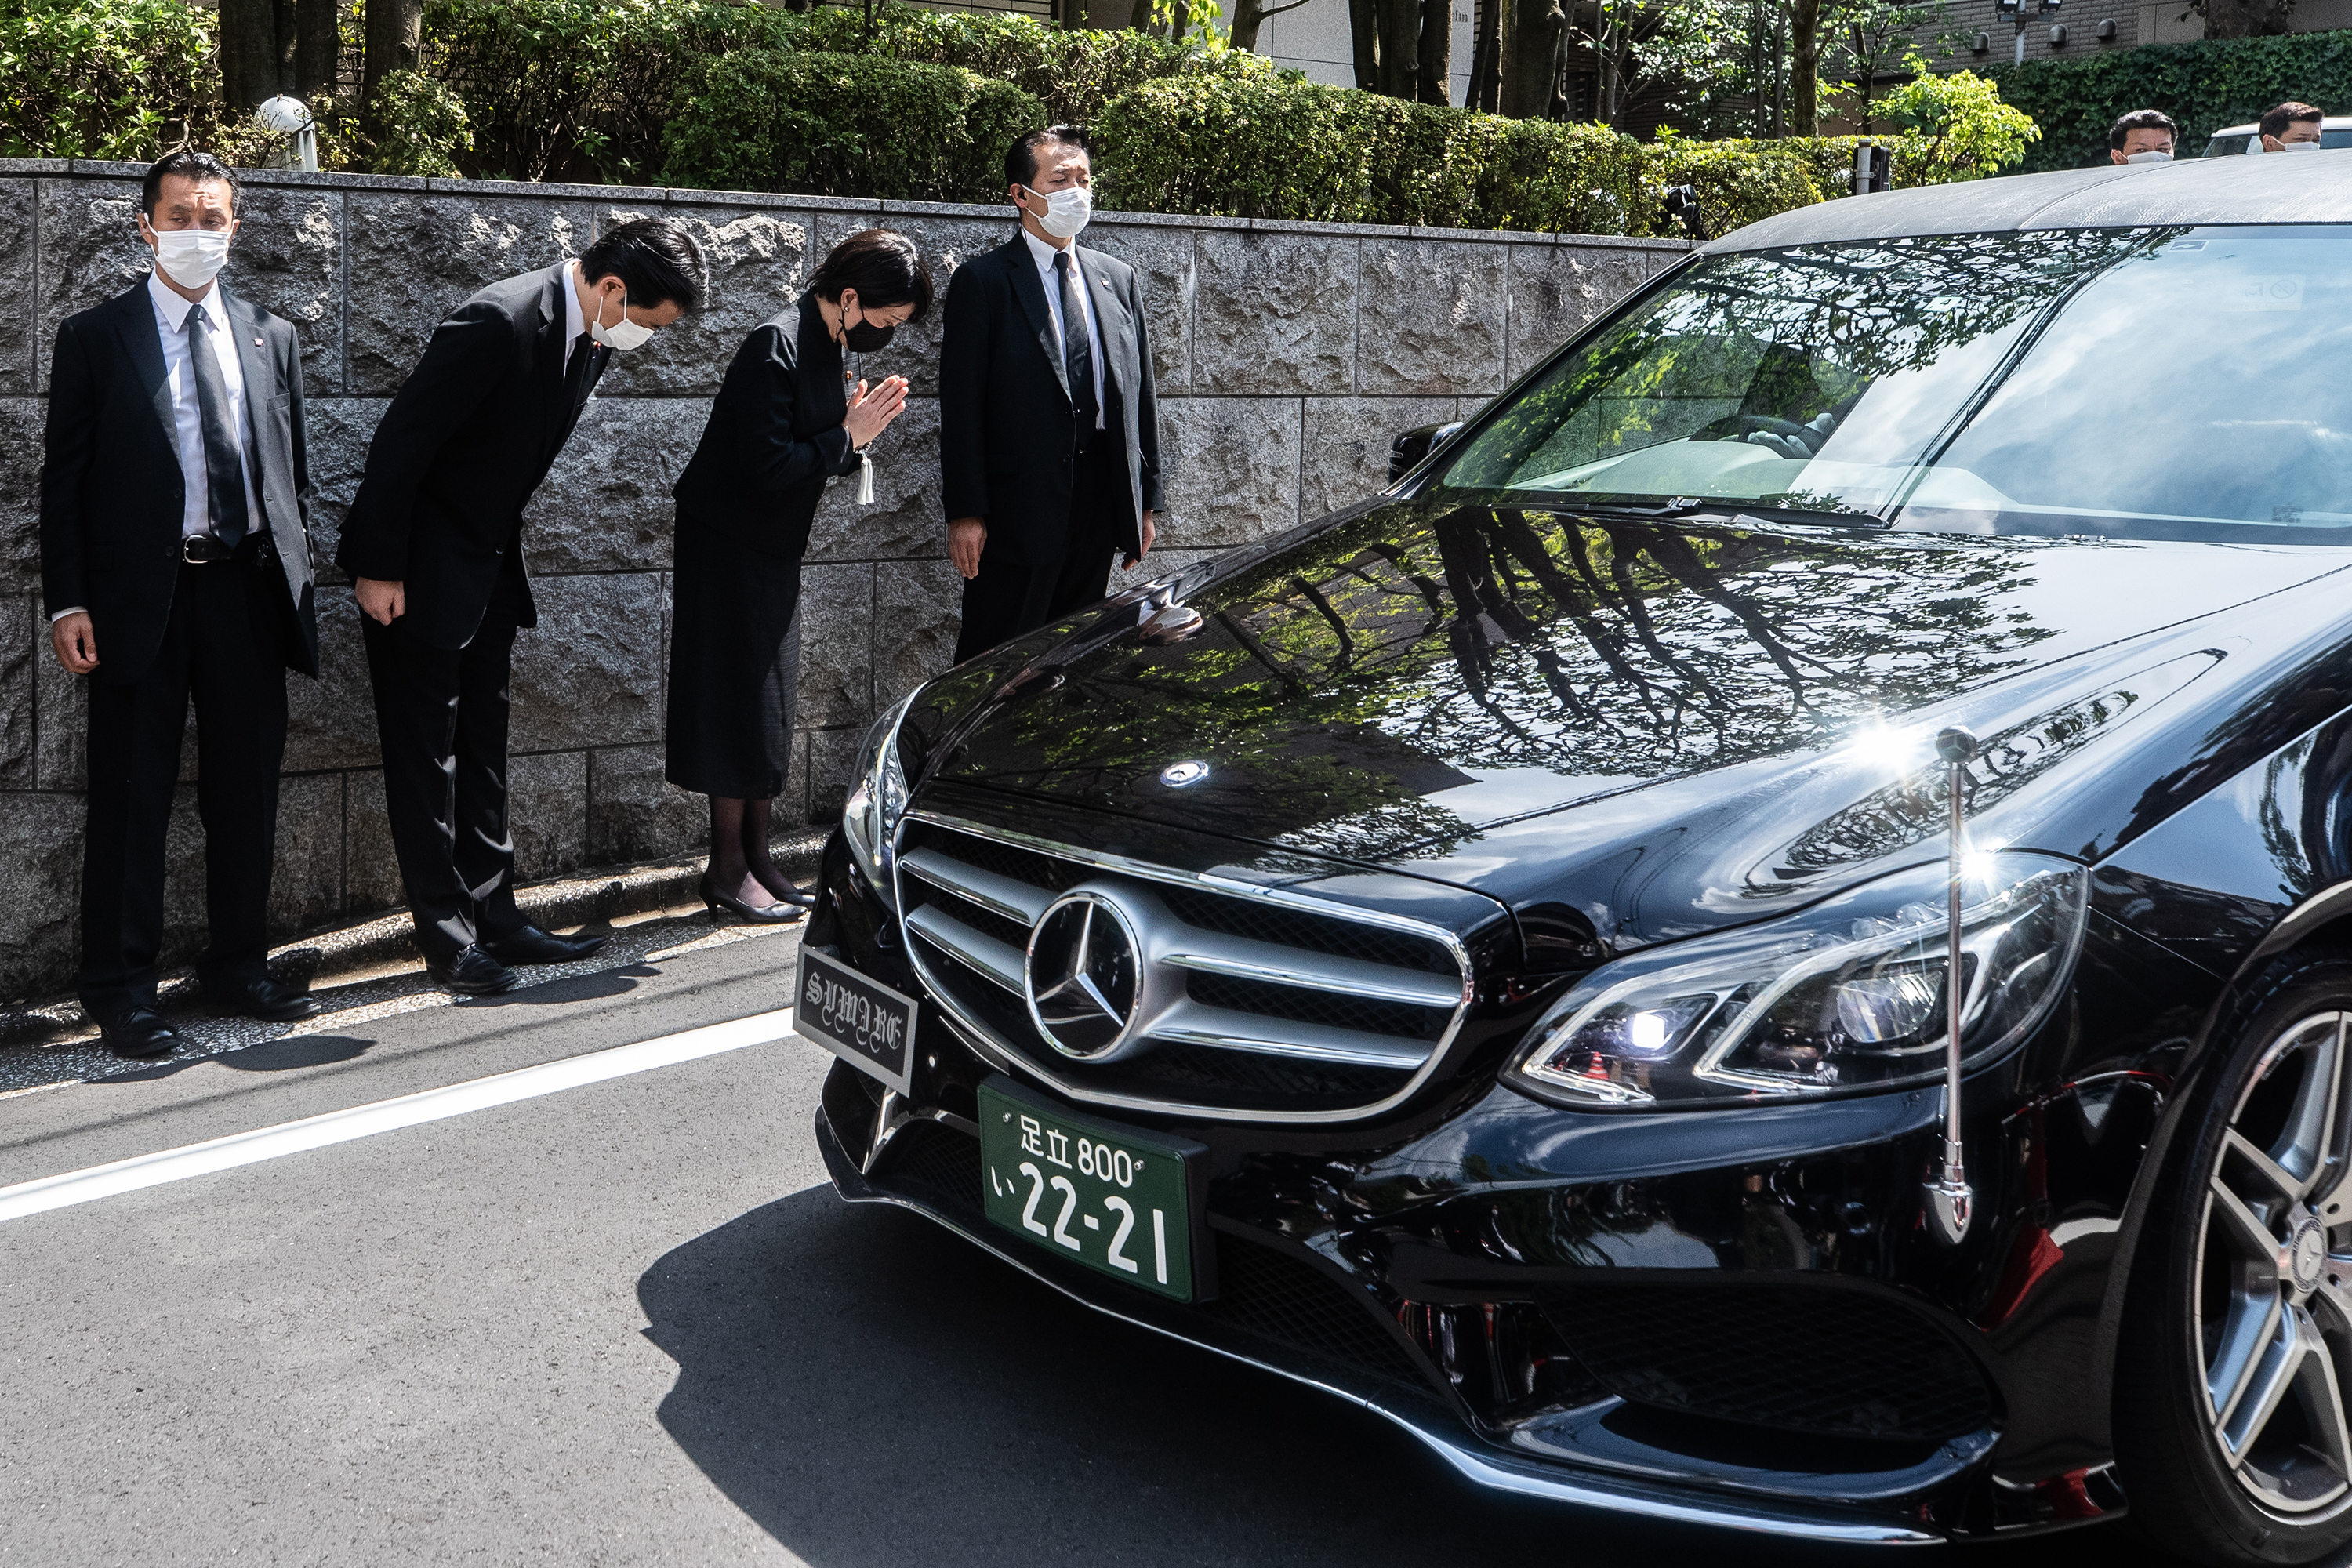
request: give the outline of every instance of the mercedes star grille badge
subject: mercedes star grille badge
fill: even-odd
[[[1049,907],[1034,929],[1024,970],[1030,1013],[1038,1028],[1057,1051],[1075,1059],[1097,1059],[1121,1046],[1136,1014],[1139,990],[1139,945],[1127,916],[1110,900],[1092,891],[1076,890]]]
[[[1173,763],[1162,769],[1159,776],[1160,784],[1171,788],[1181,788],[1195,784],[1207,777],[1211,771],[1209,764],[1204,762],[1194,760]]]

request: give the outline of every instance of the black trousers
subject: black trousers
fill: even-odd
[[[1064,549],[1057,559],[1032,561],[1023,557],[992,529],[976,576],[964,582],[961,628],[954,657],[959,664],[1006,641],[1053,622],[1106,595],[1112,560],[1135,526],[1127,514],[1132,503],[1123,453],[1114,432],[1105,432],[1074,458],[1072,508]]]
[[[260,971],[268,953],[267,910],[273,870],[278,779],[289,727],[283,646],[284,584],[275,566],[236,561],[181,567],[162,642],[150,669],[133,684],[109,684],[101,672],[89,686],[87,817],[81,900],[82,952],[78,991],[88,1014],[102,1023],[154,1000],[163,923],[166,839],[189,705],[194,702],[198,750],[197,809],[205,837],[208,948],[197,966],[201,980],[215,984]]]
[[[431,647],[395,621],[390,627],[362,617],[383,759],[387,816],[418,942],[428,959],[445,961],[476,942],[510,934],[526,923],[514,901],[514,848],[509,827],[507,782],[511,650],[518,626],[510,610],[495,601],[472,640],[460,651]]]

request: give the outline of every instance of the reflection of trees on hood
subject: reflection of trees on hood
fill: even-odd
[[[1571,777],[1656,779],[1826,744],[1860,721],[1934,701],[2021,662],[2021,650],[2049,634],[2004,603],[2026,581],[2018,548],[1921,535],[1820,539],[1584,521],[1549,512],[1466,507],[1438,514],[1378,511],[1208,590],[1192,601],[1207,618],[1202,636],[1168,648],[1118,641],[1072,667],[1065,687],[1011,703],[977,742],[962,776],[1101,800],[1123,800],[1176,757],[1214,759],[1211,779],[1183,792],[1152,791],[1153,816],[1370,860],[1467,836],[1473,826],[1428,798],[1481,771],[1535,766]]]

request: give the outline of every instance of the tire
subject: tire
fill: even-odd
[[[2248,983],[2229,1037],[2234,1041],[2193,1110],[2160,1184],[2126,1299],[2118,1352],[2115,1426],[2119,1465],[2134,1525],[2152,1547],[2210,1565],[2299,1564],[2323,1561],[2352,1543],[2352,953],[2319,949],[2285,956]]]

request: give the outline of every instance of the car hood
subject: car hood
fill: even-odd
[[[1181,641],[1150,641],[1152,603],[1129,598],[1059,641],[1014,644],[1004,663],[949,679],[971,695],[931,778],[1062,809],[1105,813],[1261,847],[1269,865],[1318,856],[1454,882],[1517,907],[1563,901],[1613,946],[1736,923],[1941,849],[1943,780],[1929,746],[1940,726],[1965,721],[1988,742],[1970,780],[1970,804],[2000,839],[2091,857],[2134,829],[2048,810],[2099,754],[2140,757],[2115,811],[2148,815],[2154,789],[2226,732],[2250,745],[2246,685],[2341,644],[2344,550],[1670,524],[1397,500],[1230,557],[1174,584],[1201,624]],[[2326,687],[2303,703],[2342,706]]]

